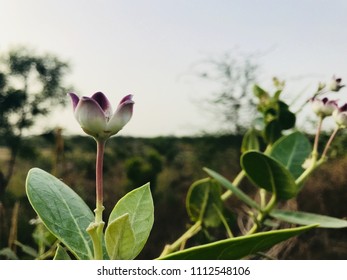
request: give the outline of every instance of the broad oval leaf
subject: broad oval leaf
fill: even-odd
[[[282,137],[273,144],[270,155],[285,166],[292,174],[296,178],[300,176],[304,170],[302,167],[302,165],[309,156],[312,150],[311,144],[307,137],[300,132],[295,132],[291,134]]]
[[[241,158],[241,165],[247,176],[255,185],[266,190],[270,192],[276,192],[278,198],[283,199],[289,199],[293,197],[297,194],[299,188],[296,184],[294,179],[290,172],[280,163],[274,159],[268,156],[255,151],[251,151],[244,154]]]
[[[129,221],[134,234],[135,240],[135,244],[133,248],[131,259],[135,258],[141,251],[145,244],[149,236],[154,220],[154,210],[153,201],[150,189],[149,182],[147,184],[128,193],[118,201],[111,213],[109,219],[108,223],[109,225],[115,220],[125,214],[129,214]]]
[[[94,216],[92,212],[82,199],[69,187],[60,180],[48,173],[38,168],[34,168],[29,171],[26,182],[26,190],[29,201],[40,218],[49,231],[54,235],[79,259],[93,259],[93,250],[92,241],[86,229],[93,220]]]
[[[105,232],[105,242],[107,251],[109,256],[111,260],[128,260],[133,259],[133,254],[135,243],[135,238],[133,230],[132,230],[129,218],[129,214],[125,214],[120,217],[112,221],[108,226]]]
[[[176,260],[233,260],[245,258],[245,257],[270,248],[276,244],[316,227],[315,225],[301,227],[264,232],[223,240],[207,244],[189,248],[181,251],[170,254],[159,259]]]
[[[198,221],[202,221],[205,226],[210,227],[218,227],[221,222],[220,216],[223,211],[223,204],[221,198],[221,189],[220,185],[213,181],[209,178],[198,181],[192,184],[188,192],[186,200],[186,206],[190,219],[194,222]]]
[[[238,197],[238,198],[249,206],[258,210],[262,209],[261,208],[255,201],[240,189],[235,186],[227,179],[223,176],[216,172],[210,169],[204,167],[204,171],[218,182],[227,189],[233,192],[234,195]]]
[[[323,215],[298,211],[291,211],[275,209],[268,214],[272,217],[279,220],[291,223],[300,225],[304,225],[319,224],[318,228],[319,227],[324,228],[343,228],[347,227],[347,221],[345,220],[332,217]]]

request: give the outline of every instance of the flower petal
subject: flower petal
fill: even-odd
[[[70,95],[72,102],[74,112],[79,102],[80,101],[79,96],[78,96],[74,93],[67,93]]]
[[[109,119],[112,115],[113,112],[111,104],[106,96],[101,92],[96,92],[91,98],[96,101],[104,112],[107,119]]]
[[[132,100],[133,96],[134,95],[130,94],[122,98],[118,106],[119,107],[124,103],[129,102],[127,101],[132,101],[134,103]],[[117,109],[118,111],[118,108]]]
[[[82,128],[86,133],[95,137],[102,136],[106,126],[106,118],[104,112],[100,106],[94,99],[87,97],[82,97],[76,108],[75,112],[75,116]]]
[[[111,133],[110,135],[113,135],[123,128],[124,125],[128,123],[132,116],[133,110],[134,101],[132,99],[133,95],[126,95],[120,102],[117,109],[111,118],[108,122],[106,128],[107,131]]]

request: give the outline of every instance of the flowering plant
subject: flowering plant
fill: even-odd
[[[331,228],[340,228],[347,227],[347,220],[298,211],[290,211],[282,207],[283,203],[296,198],[313,172],[327,161],[329,148],[338,131],[347,126],[347,104],[339,107],[337,101],[321,96],[328,92],[338,92],[343,86],[340,79],[335,78],[329,88],[320,84],[317,91],[310,100],[314,113],[318,116],[317,129],[313,145],[305,135],[295,129],[296,115],[281,98],[284,83],[275,80],[276,91],[272,94],[258,86],[254,86],[254,94],[258,101],[258,115],[253,125],[244,135],[241,149],[242,153],[240,160],[241,171],[232,182],[211,168],[203,168],[207,176],[193,183],[188,190],[186,201],[187,212],[191,221],[191,226],[174,242],[165,246],[158,259],[241,259],[268,249],[278,243],[316,227]],[[70,259],[71,255],[78,259],[134,259],[141,251],[148,239],[154,220],[153,201],[149,183],[128,193],[117,202],[106,222],[103,218],[103,158],[104,148],[108,138],[116,134],[128,123],[132,116],[134,103],[131,94],[123,97],[114,113],[108,99],[103,93],[97,92],[91,97],[78,97],[75,93],[70,93],[74,114],[82,129],[95,139],[97,148],[96,165],[96,207],[93,213],[82,199],[71,189],[60,180],[38,168],[31,169],[27,175],[26,189],[29,200],[41,220],[51,233],[57,237],[60,243],[56,250],[55,259]],[[239,230],[241,234],[235,235],[229,224],[225,204],[232,197],[238,199],[244,206],[246,221]],[[207,231],[217,227],[225,227],[226,238],[206,244],[185,248],[189,239],[203,230]],[[332,116],[337,124],[321,154],[318,149],[323,120]],[[241,189],[241,183],[246,177],[257,189],[256,195],[252,195]],[[295,227],[283,228],[281,222],[289,223]]]
[[[60,240],[64,247],[59,245],[54,259],[66,259],[70,258],[68,251],[78,259],[133,259],[139,254],[146,242],[153,224],[154,218],[153,203],[149,183],[130,192],[117,202],[108,219],[106,230],[104,232],[103,209],[103,157],[105,143],[109,137],[116,134],[125,126],[132,116],[134,102],[131,95],[125,96],[120,102],[114,114],[110,102],[103,93],[97,92],[91,98],[87,97],[79,98],[75,93],[70,93],[75,117],[84,131],[95,139],[97,146],[96,169],[96,207],[93,214],[83,200],[71,189],[61,181],[42,170],[35,168],[29,171],[26,187],[29,200],[38,215],[49,230]]]
[[[188,192],[186,202],[186,208],[192,223],[191,227],[174,242],[165,246],[160,257],[162,259],[237,259],[244,258],[270,248],[278,243],[316,227],[327,228],[347,228],[347,220],[310,213],[284,209],[280,206],[297,196],[304,187],[306,181],[314,171],[327,161],[329,148],[338,131],[347,125],[346,104],[339,108],[337,101],[326,98],[319,99],[320,96],[331,91],[337,92],[342,88],[341,79],[334,78],[332,84],[329,88],[321,84],[311,100],[312,108],[319,118],[317,130],[313,146],[305,135],[297,130],[291,131],[295,128],[296,116],[285,102],[280,99],[284,83],[280,83],[274,78],[274,83],[277,88],[273,95],[256,85],[253,92],[258,99],[258,107],[259,115],[254,122],[253,126],[245,133],[242,144],[241,171],[232,182],[215,171],[204,167],[204,171],[209,176],[193,183]],[[188,240],[199,232],[224,225],[228,238],[212,242],[208,244],[183,249]],[[230,213],[226,211],[225,203],[233,196],[244,204],[244,211],[248,219],[243,218],[240,226],[241,236],[235,236],[227,220]],[[332,115],[335,119],[337,124],[325,146],[321,155],[317,152],[322,124],[325,119]],[[242,181],[246,178],[259,190],[255,196],[251,196],[240,188]],[[281,229],[282,222],[292,224],[292,227]],[[262,256],[272,258],[263,253]]]

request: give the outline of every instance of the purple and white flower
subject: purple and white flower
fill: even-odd
[[[105,140],[119,132],[129,121],[132,117],[134,101],[132,99],[133,95],[128,95],[122,98],[115,112],[113,112],[110,102],[102,92],[97,92],[90,97],[80,97],[74,93],[69,93],[71,98],[75,117],[84,131],[88,134],[99,140]]]
[[[333,75],[332,80],[330,84],[330,90],[336,92],[337,92],[342,88],[346,85],[344,85],[342,84],[342,80],[341,78],[337,78],[334,76]]]
[[[336,109],[338,109],[338,105],[336,100],[330,100],[327,98],[320,99],[318,98],[313,98],[311,101],[313,111],[318,115],[318,116],[323,117],[331,116]]]
[[[339,127],[347,127],[347,103],[345,104],[334,111],[333,116],[334,119],[336,123]]]

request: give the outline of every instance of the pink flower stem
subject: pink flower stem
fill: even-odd
[[[330,137],[322,154],[322,157],[320,158],[325,159],[327,157],[327,153],[330,147],[332,142],[340,128],[341,127],[337,126]]]
[[[103,202],[103,162],[104,154],[105,140],[96,140],[97,144],[96,168],[96,208],[94,212],[95,212],[95,222],[100,224],[103,220],[102,219],[102,213],[104,209]]]
[[[321,156],[319,160],[316,159],[318,158],[313,158],[314,161],[310,164],[312,165],[306,169],[295,181],[297,185],[302,186],[304,182],[312,173],[315,170],[327,161],[327,153],[336,135],[340,128],[341,127],[337,126],[331,135],[327,143]]]
[[[313,161],[316,161],[318,156],[318,143],[322,127],[323,119],[325,118],[321,117],[320,117],[317,130],[315,137],[313,149],[312,156]]]
[[[96,167],[96,209],[94,210],[95,214],[95,221],[88,226],[87,231],[90,235],[92,239],[94,251],[94,259],[99,260],[103,260],[103,233],[104,223],[102,218],[102,214],[104,209],[103,202],[103,160],[104,154],[105,140],[96,139],[97,144]]]

